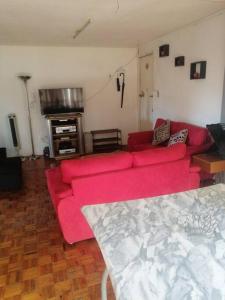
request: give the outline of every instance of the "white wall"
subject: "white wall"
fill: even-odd
[[[154,55],[154,88],[159,91],[159,98],[154,97],[154,122],[157,117],[168,118],[174,120],[181,120],[201,125],[218,122],[220,122],[225,62],[225,14],[223,11],[220,15],[214,16],[192,25],[169,34],[153,42],[140,46],[140,56],[153,51]],[[207,68],[206,79],[200,80],[190,80],[190,63],[201,60],[207,60]],[[158,51],[159,46],[168,42],[170,46],[170,53],[169,57],[159,58]],[[186,61],[184,67],[174,67],[174,57],[184,55]]]
[[[46,122],[44,118],[40,113],[40,108],[38,92],[38,88],[71,87],[84,87],[86,101],[85,106],[84,130],[87,131],[106,128],[121,128],[123,135],[123,143],[127,143],[127,133],[131,131],[137,130],[138,125],[137,102],[137,60],[135,57],[136,49],[87,48],[50,47],[0,46],[0,146],[6,146],[9,155],[14,155],[10,133],[6,115],[14,112],[17,116],[22,148],[20,152],[21,155],[29,155],[31,151],[27,118],[24,86],[22,82],[18,79],[16,75],[21,72],[27,72],[32,74],[32,79],[29,80],[29,91],[32,109],[32,115],[33,131],[35,139],[35,148],[36,154],[41,154],[44,146],[48,143]],[[120,108],[120,95],[116,90],[115,80],[113,79],[102,92],[90,99],[89,98],[97,91],[102,88],[109,79],[109,76],[122,65],[130,61],[134,57],[130,64],[125,67],[126,77],[126,83],[124,105],[123,109]]]

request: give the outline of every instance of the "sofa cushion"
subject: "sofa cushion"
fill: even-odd
[[[158,118],[155,123],[154,129],[160,126],[164,123],[165,123],[166,120],[161,118]]]
[[[188,130],[186,129],[182,129],[184,130],[181,130],[178,132],[170,136],[169,143],[168,141],[168,146],[169,146],[179,143],[185,143],[188,135]]]
[[[170,121],[170,133],[173,134],[183,129],[188,129],[187,145],[194,146],[198,146],[206,143],[206,142],[208,138],[208,132],[207,128],[202,127],[187,123],[183,122]],[[160,118],[156,120],[155,127],[157,127],[164,123],[165,121],[165,120]]]
[[[134,152],[132,153],[133,157],[133,165],[134,167],[138,167],[147,165],[156,164],[160,163],[173,161],[181,159],[186,155],[186,146],[187,145],[179,143],[181,144],[175,144],[169,147],[161,147],[153,149],[141,151],[139,152]]]
[[[61,162],[62,179],[64,183],[71,183],[72,179],[76,177],[84,176],[101,173],[125,169],[132,167],[132,155],[127,152],[116,153],[112,154],[95,156],[91,157],[91,156],[78,159],[69,160],[65,160]]]
[[[152,149],[156,148],[161,146],[162,145],[157,146],[159,145],[153,145],[150,143],[147,143],[143,144],[133,145],[131,151],[140,151]]]
[[[162,143],[168,140],[170,136],[170,121],[168,120],[166,121],[158,127],[157,126],[154,130],[154,134],[153,138],[152,145],[157,145]]]
[[[171,134],[173,134],[180,130],[184,129],[188,129],[188,133],[187,144],[193,146],[198,146],[203,144],[206,142],[208,135],[208,131],[206,128],[182,122],[171,122]]]

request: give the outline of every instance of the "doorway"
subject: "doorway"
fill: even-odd
[[[153,53],[145,55],[139,58],[139,76],[140,80],[139,87],[139,126],[141,131],[150,130],[153,128],[153,92],[154,88],[153,81]]]

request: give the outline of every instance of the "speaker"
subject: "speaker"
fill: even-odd
[[[12,139],[13,143],[13,146],[18,149],[20,148],[20,144],[18,132],[17,123],[16,115],[14,114],[9,114],[8,116],[9,124],[11,132]]]

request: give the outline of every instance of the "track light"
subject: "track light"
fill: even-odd
[[[75,39],[88,27],[91,23],[91,19],[87,19],[89,20],[81,27],[77,30],[76,31],[73,37],[73,39]]]

